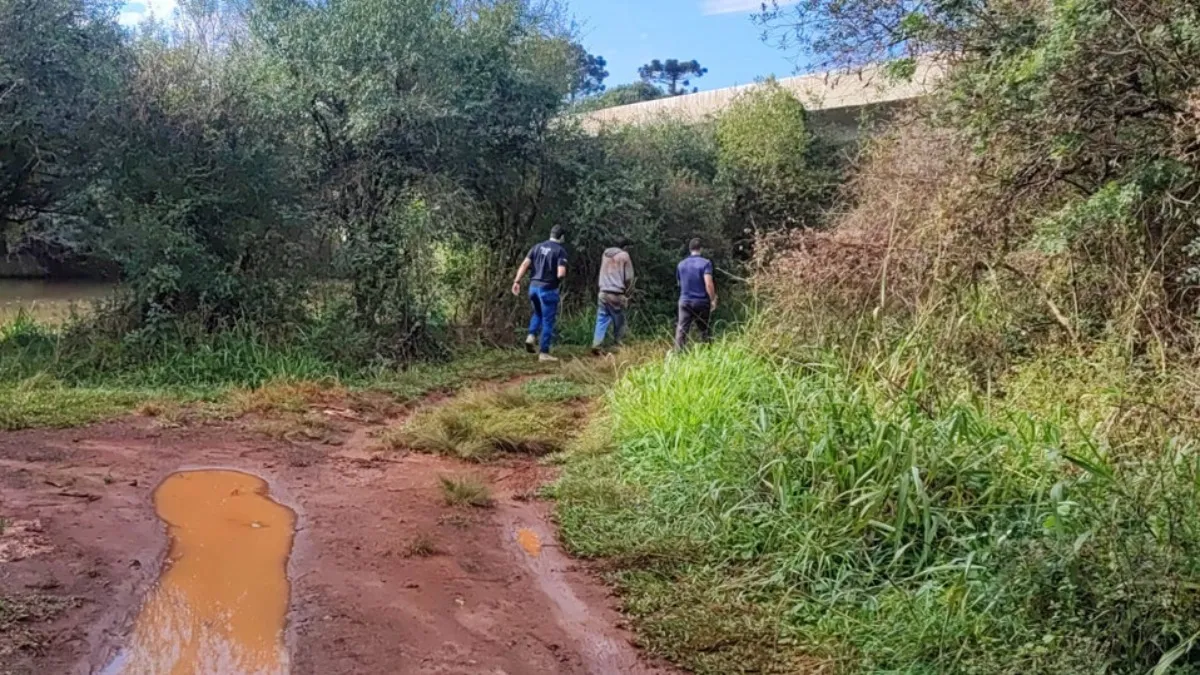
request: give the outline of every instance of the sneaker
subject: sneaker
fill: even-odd
[[[527,352],[531,354],[536,353],[536,345],[537,341],[536,336],[531,334],[527,336],[525,343],[525,348]]]
[[[591,354],[596,357],[604,356],[603,350],[599,346],[591,348]]]
[[[539,362],[558,362],[559,359],[547,353],[540,353],[538,358]]]

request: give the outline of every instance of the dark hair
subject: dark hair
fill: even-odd
[[[696,252],[701,250],[702,246],[702,242],[700,238],[694,238],[690,240],[688,247],[690,252]]]
[[[557,240],[561,240],[565,237],[566,233],[566,229],[561,225],[556,225],[552,227],[550,235],[551,238]]]
[[[625,236],[618,236],[615,240],[615,245],[617,248],[624,249],[628,248],[630,246],[631,242],[629,238]]]

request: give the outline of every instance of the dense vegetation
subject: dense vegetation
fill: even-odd
[[[510,0],[470,2],[349,0],[320,4],[291,0],[184,2],[172,22],[122,30],[109,3],[92,0],[5,0],[0,5],[0,148],[0,223],[6,250],[102,259],[117,267],[130,294],[93,321],[66,333],[59,361],[95,351],[94,340],[115,341],[102,366],[136,363],[234,331],[266,344],[299,346],[334,370],[438,356],[462,340],[508,341],[526,304],[507,296],[508,278],[529,247],[558,223],[568,228],[573,260],[567,308],[590,308],[600,253],[620,235],[631,237],[639,266],[642,309],[670,300],[673,261],[692,236],[703,236],[724,267],[750,252],[734,248],[733,235],[742,232],[739,199],[725,179],[715,129],[671,124],[588,135],[563,113],[574,100],[601,92],[605,63],[580,48],[556,4]],[[794,119],[794,137],[809,138],[802,114]]]
[[[581,554],[608,558],[649,645],[704,672],[1101,673],[1200,672],[1200,563],[1200,453],[1197,446],[1195,253],[1200,215],[1200,16],[1194,3],[1125,0],[953,3],[815,0],[780,4],[761,17],[772,36],[797,38],[815,62],[856,64],[893,56],[892,73],[905,75],[919,58],[937,58],[949,71],[936,96],[867,147],[830,228],[765,238],[757,250],[755,287],[762,312],[741,334],[716,348],[630,372],[607,398],[607,415],[579,443],[558,494],[566,539]]]

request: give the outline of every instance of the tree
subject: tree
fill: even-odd
[[[829,167],[823,165],[815,151],[819,146],[809,129],[806,110],[794,94],[772,80],[741,95],[719,119],[716,132],[721,182],[731,189],[738,229],[751,228],[756,235],[764,231],[814,225],[818,221],[822,200],[828,197],[827,185],[834,184]]]
[[[606,88],[604,81],[609,75],[606,59],[601,56],[591,54],[579,44],[574,43],[570,46],[576,68],[570,96],[572,100],[605,92]]]
[[[639,68],[639,75],[645,83],[655,83],[666,88],[666,92],[672,96],[688,93],[687,89],[691,84],[691,78],[703,77],[709,71],[694,60],[684,62],[674,59],[669,59],[664,62],[656,59],[649,63]],[[693,92],[698,91],[697,87],[693,88]]]
[[[408,358],[435,344],[428,329],[436,306],[430,275],[434,244],[484,249],[483,274],[508,264],[524,250],[533,231],[543,229],[544,205],[564,171],[556,170],[551,152],[558,113],[577,81],[570,76],[580,60],[570,57],[567,38],[517,0],[473,5],[459,12],[440,0],[414,0],[398,5],[387,0],[356,0],[317,5],[303,0],[270,0],[261,4],[252,25],[289,79],[283,95],[297,108],[298,118],[312,121],[306,131],[323,213],[344,243],[339,252],[339,270],[350,282],[352,322],[377,339],[372,351]]]
[[[292,139],[289,112],[275,105],[275,97],[262,89],[255,59],[210,52],[213,43],[197,32],[183,32],[172,38],[144,36],[136,42],[137,68],[120,112],[107,122],[104,147],[95,160],[101,168],[87,191],[91,213],[84,231],[87,248],[119,264],[132,296],[128,317],[141,329],[171,329],[181,318],[217,330],[251,315],[264,325],[278,325],[301,311],[312,252],[316,249],[311,224],[301,206],[306,195],[300,149]]]
[[[0,252],[5,238],[21,239],[32,225],[50,215],[76,210],[63,202],[76,199],[94,163],[95,152],[104,145],[98,130],[114,115],[113,107],[121,98],[129,59],[110,6],[86,0],[10,0],[0,3],[0,207]]]

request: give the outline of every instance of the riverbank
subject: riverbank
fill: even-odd
[[[111,298],[118,287],[115,283],[94,281],[55,280],[0,278],[0,325],[12,322],[22,314],[39,323],[61,324],[75,315],[85,315],[91,311],[95,303]]]

